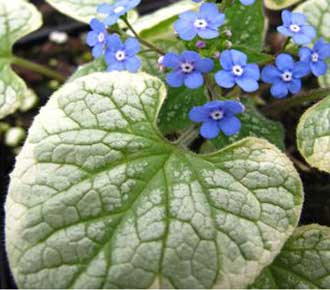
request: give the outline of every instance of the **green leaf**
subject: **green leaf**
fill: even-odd
[[[317,225],[309,225],[297,228],[292,236],[285,245],[281,252],[270,266],[266,268],[251,287],[255,289],[330,289],[330,228]]]
[[[26,86],[23,80],[12,70],[10,66],[12,58],[12,47],[15,42],[26,35],[40,27],[42,23],[41,14],[37,11],[35,7],[24,0],[0,0],[0,13],[1,17],[0,24],[0,119],[1,119],[14,112],[21,106],[24,101],[24,98],[31,95],[31,91]]]
[[[156,125],[157,115],[166,95],[166,88],[160,80],[144,73],[136,74],[122,73],[96,73],[68,83],[52,96],[35,120],[12,173],[6,205],[6,245],[12,271],[19,288],[147,288],[151,287],[200,288],[240,288],[252,283],[264,267],[272,261],[296,226],[302,206],[302,185],[298,175],[291,163],[276,147],[261,139],[249,138],[234,144],[214,154],[200,156],[173,145],[163,138]]]
[[[231,30],[232,34],[231,41],[234,45],[239,45],[251,48],[257,51],[262,51],[265,34],[266,25],[265,24],[265,18],[263,10],[263,0],[257,0],[254,5],[246,6],[241,4],[240,1],[235,1],[233,5],[229,7],[226,11],[227,26]]]
[[[97,7],[101,4],[106,3],[112,4],[115,0],[45,0],[56,9],[68,16],[77,20],[85,23],[89,23],[91,19],[98,16],[97,10],[96,12]]]
[[[328,19],[330,11],[330,0],[309,0],[299,6],[296,10],[303,13],[307,16],[308,22],[316,28],[317,32],[317,39],[321,37],[325,39],[326,41],[330,41],[330,33]],[[328,71],[327,74],[318,78],[319,83],[321,87],[330,87],[330,74]]]
[[[301,118],[297,130],[297,142],[299,151],[310,165],[319,169],[330,173],[330,96],[329,96],[313,106],[306,111]]]
[[[92,73],[97,72],[105,72],[107,69],[107,65],[106,65],[104,57],[101,57],[81,66],[79,66],[77,70],[72,74],[69,80],[70,81],[72,81],[80,77],[85,76]]]
[[[259,112],[251,102],[246,102],[246,108],[245,112],[237,116],[242,122],[242,127],[239,133],[235,135],[228,137],[222,134],[217,138],[212,140],[212,143],[215,145],[216,149],[220,149],[246,137],[258,137],[263,138],[267,140],[278,147],[279,149],[283,150],[285,149],[284,140],[284,130],[282,124],[278,122],[268,119]]]
[[[264,0],[264,3],[267,8],[273,10],[281,10],[288,7],[298,3],[302,0]]]

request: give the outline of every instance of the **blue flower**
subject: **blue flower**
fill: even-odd
[[[206,39],[210,39],[218,37],[219,33],[218,29],[224,22],[225,17],[224,14],[220,13],[218,8],[216,4],[212,3],[203,3],[200,8],[199,12],[192,11],[188,11],[180,14],[179,19],[175,22],[174,27],[175,31],[179,34],[180,38],[188,41],[193,39],[197,35],[202,38]]]
[[[301,45],[307,44],[311,42],[316,36],[316,32],[314,27],[308,24],[305,15],[301,13],[292,13],[285,9],[282,13],[282,17],[283,25],[277,28],[278,32],[287,36],[291,37],[296,44]]]
[[[327,70],[328,66],[327,68],[326,58],[330,57],[330,45],[326,43],[323,39],[319,39],[315,44],[313,48],[304,47],[300,48],[299,53],[300,61],[306,62],[310,69],[313,74],[317,77],[318,77],[325,74]]]
[[[92,55],[96,58],[100,57],[103,53],[105,49],[107,37],[108,37],[108,33],[106,29],[105,25],[98,20],[96,19],[92,19],[90,23],[90,25],[92,29],[87,35],[86,42],[90,47],[93,47],[92,51]]]
[[[130,72],[137,72],[141,64],[140,59],[136,55],[140,50],[140,45],[136,38],[128,38],[124,44],[120,38],[117,34],[113,34],[108,37],[107,44],[108,48],[105,54],[105,59],[108,66],[108,71],[120,71],[127,70]]]
[[[259,67],[255,64],[247,64],[247,56],[243,53],[237,50],[233,49],[231,50],[226,50],[221,53],[220,59],[220,63],[223,69],[215,74],[215,79],[217,83],[220,87],[228,88],[232,88],[236,84],[240,87],[247,92],[252,92],[256,91],[259,87],[258,81],[260,78],[260,72]]]
[[[263,70],[261,76],[264,82],[272,84],[271,91],[272,96],[276,98],[283,98],[287,96],[289,92],[293,94],[298,93],[301,89],[302,85],[301,78],[309,73],[309,69],[308,65],[304,62],[297,62],[295,63],[293,58],[289,55],[284,53],[277,56],[276,61],[276,66],[272,65],[267,65]]]
[[[241,121],[234,115],[244,112],[245,108],[241,103],[234,101],[217,101],[212,101],[202,106],[195,107],[191,110],[189,114],[189,118],[194,122],[203,123],[200,129],[200,133],[204,138],[208,139],[212,139],[218,136],[221,130],[226,136],[230,136],[238,133],[241,127]]]
[[[127,13],[130,10],[134,8],[140,4],[141,0],[120,0],[114,2],[116,3],[112,4],[102,4],[98,6],[97,11],[98,12],[104,14],[108,16],[104,19],[104,23],[109,26],[113,25],[114,24],[118,21],[120,17]]]
[[[204,82],[203,73],[208,73],[213,69],[214,65],[213,61],[208,58],[203,58],[197,53],[193,51],[185,51],[180,55],[173,53],[167,53],[162,60],[162,65],[173,70],[167,75],[166,80],[169,85],[173,87],[179,87],[183,85],[189,88],[194,89],[198,88],[202,86]]]

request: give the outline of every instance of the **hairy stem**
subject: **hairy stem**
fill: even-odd
[[[138,33],[137,33],[129,22],[126,18],[122,18],[129,29],[139,41],[140,43],[156,52],[161,55],[165,55],[165,52],[161,49],[157,47],[151,43],[147,41],[140,37]]]
[[[329,87],[327,88],[321,88],[315,89],[308,91],[303,92],[299,94],[294,97],[282,100],[278,100],[263,108],[263,112],[267,114],[274,114],[287,111],[289,109],[293,107],[298,106],[306,102],[314,101],[319,99],[320,98],[330,94],[330,89]]]
[[[19,57],[14,56],[12,59],[13,64],[27,69],[38,73],[46,76],[52,79],[54,79],[58,81],[63,83],[66,79],[64,76],[57,72],[47,67],[30,61]]]
[[[174,143],[175,144],[180,145],[184,147],[188,147],[199,134],[199,133],[197,130],[197,126],[191,126],[185,131],[183,133]]]

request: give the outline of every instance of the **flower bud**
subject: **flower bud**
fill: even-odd
[[[198,40],[195,45],[197,47],[195,48],[201,49],[206,47],[206,43],[204,41]]]

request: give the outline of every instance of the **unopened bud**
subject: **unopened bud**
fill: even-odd
[[[158,62],[159,71],[163,73],[164,71],[165,73],[165,66],[163,64],[164,56],[160,56],[162,57],[159,57]]]
[[[204,41],[198,40],[200,41],[197,41],[195,45],[197,47],[195,48],[201,49],[206,47],[206,43]]]
[[[226,39],[225,46],[228,50],[229,49],[232,47],[232,42],[227,40]]]
[[[219,59],[221,54],[219,51],[216,51],[213,55],[214,60],[215,59]]]
[[[232,32],[230,30],[226,30],[224,33],[227,38],[231,38],[232,36]]]

